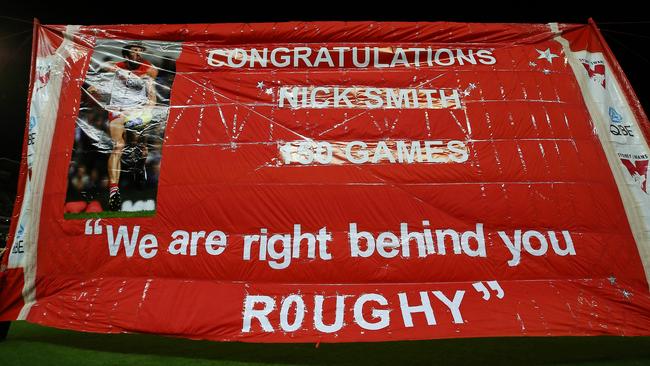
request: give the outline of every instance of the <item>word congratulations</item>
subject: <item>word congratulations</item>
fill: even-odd
[[[471,65],[492,65],[496,63],[496,59],[493,55],[491,50],[483,49],[476,50],[470,49],[429,48],[415,47],[410,48],[394,47],[364,47],[322,47],[318,48],[304,47],[250,48],[214,49],[207,51],[207,64],[214,67],[245,68],[292,68],[304,67],[313,68],[323,67],[328,68],[380,68],[438,66]]]

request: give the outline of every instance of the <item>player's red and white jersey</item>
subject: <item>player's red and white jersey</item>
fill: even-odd
[[[107,109],[124,109],[141,106],[147,103],[149,99],[147,92],[147,85],[146,81],[148,77],[147,72],[152,66],[148,61],[142,60],[138,68],[132,70],[128,69],[126,62],[122,62],[115,64],[117,68],[110,87],[110,101]]]

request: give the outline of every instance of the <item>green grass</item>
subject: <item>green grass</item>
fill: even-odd
[[[123,211],[106,211],[98,213],[65,213],[64,216],[65,219],[93,219],[102,218],[141,217],[149,217],[154,216],[156,211],[155,210],[145,211],[121,212]]]
[[[23,322],[13,322],[7,340],[0,343],[0,365],[162,365],[383,365],[470,365],[474,366],[507,365],[650,365],[650,337],[536,337],[461,339],[375,343],[335,344],[320,344],[317,349],[314,344],[253,344],[198,341],[150,335],[130,334],[111,335],[84,333],[48,328]]]

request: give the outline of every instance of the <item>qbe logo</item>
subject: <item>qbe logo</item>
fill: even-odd
[[[610,133],[615,136],[627,136],[634,137],[631,125],[624,123],[622,115],[617,112],[613,107],[609,107],[609,111],[608,112],[610,120],[610,126],[609,124]]]
[[[24,242],[23,238],[25,229],[23,225],[21,223],[16,233],[16,240],[15,240],[11,250],[12,255],[13,254],[20,254],[24,253]]]
[[[24,241],[22,240],[18,240],[12,247],[11,253],[14,254],[23,254],[24,252]]]

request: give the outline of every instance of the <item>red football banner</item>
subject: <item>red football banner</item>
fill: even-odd
[[[328,22],[270,24],[35,26],[28,116],[19,186],[7,250],[1,261],[0,320],[22,319],[49,326],[95,332],[144,332],[205,339],[262,342],[342,342],[496,336],[593,335],[650,335],[650,193],[648,189],[648,120],[626,78],[595,25]]]

